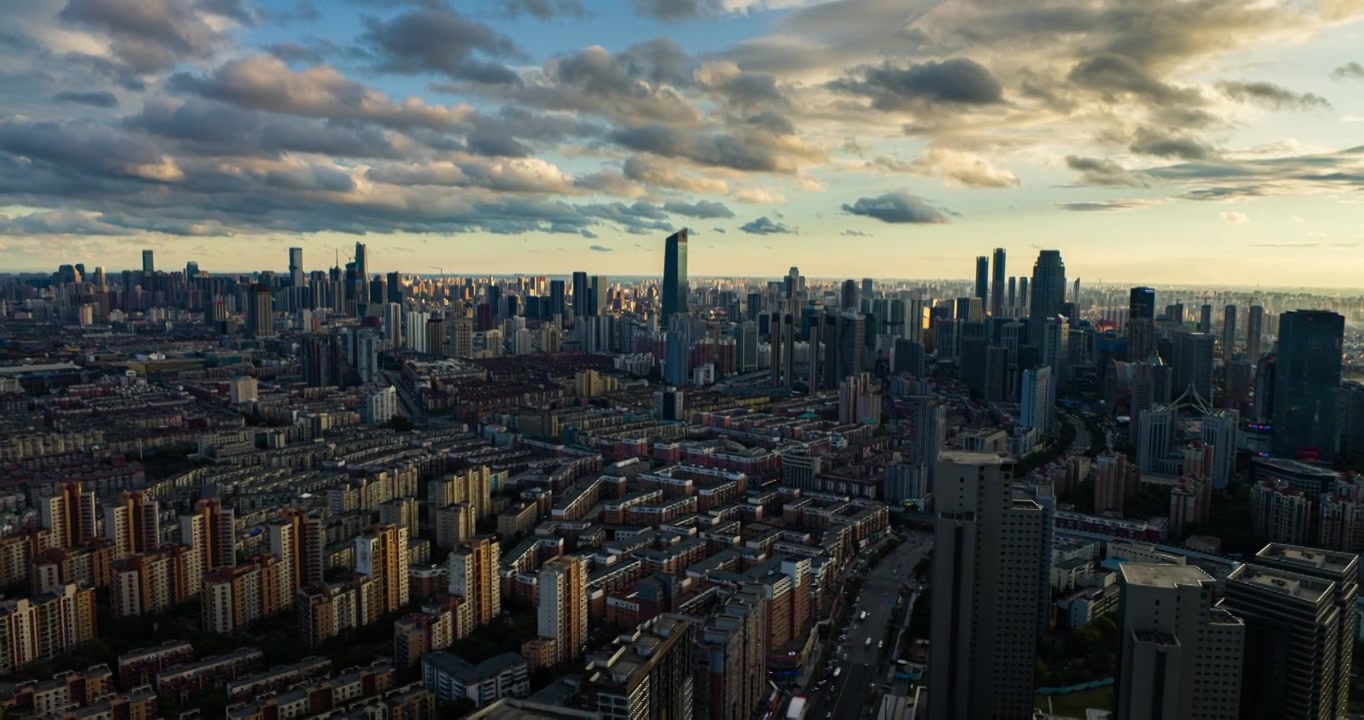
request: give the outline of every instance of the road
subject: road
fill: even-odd
[[[907,540],[890,553],[866,575],[859,597],[848,599],[854,603],[846,640],[839,641],[833,650],[823,678],[828,682],[822,687],[817,687],[820,678],[813,678],[807,691],[811,718],[859,718],[869,708],[866,703],[866,691],[885,682],[887,665],[893,661],[894,646],[878,647],[885,640],[887,627],[892,619],[901,590],[910,579],[913,568],[932,545],[931,534],[921,531],[904,531]],[[835,667],[842,668],[838,678],[832,678]],[[864,610],[868,613],[866,621],[857,620]]]

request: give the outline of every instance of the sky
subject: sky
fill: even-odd
[[[367,243],[374,271],[644,275],[661,273],[663,238],[688,227],[691,275],[778,276],[794,265],[812,277],[968,278],[976,256],[1004,247],[1010,275],[1027,275],[1040,248],[1060,249],[1070,275],[1091,282],[1358,287],[1364,254],[1364,0],[24,0],[0,3],[0,271],[46,270],[77,262],[114,269],[140,267],[140,250],[154,249],[160,270],[195,262],[212,273],[285,268],[288,246],[304,247],[306,269],[324,269],[359,241]]]

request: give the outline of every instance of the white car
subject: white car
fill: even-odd
[[[878,645],[878,649],[883,648],[884,646],[884,641],[879,641],[877,647]]]

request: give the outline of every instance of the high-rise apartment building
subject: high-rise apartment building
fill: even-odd
[[[1335,458],[1338,443],[1337,400],[1342,378],[1342,346],[1344,331],[1344,317],[1331,311],[1315,310],[1299,310],[1280,315],[1276,374],[1274,392],[1272,451],[1274,455],[1292,459],[1331,461]]]
[[[639,718],[654,720],[690,720],[695,717],[692,657],[692,625],[687,618],[676,615],[661,615],[637,627],[632,634],[620,636],[606,654],[591,661],[587,669],[586,691],[592,707],[603,718],[610,720],[633,720]]]
[[[588,621],[587,582],[588,568],[586,558],[570,555],[555,558],[545,563],[537,573],[537,638],[530,643],[542,646],[526,656],[535,656],[547,665],[565,666],[575,660],[586,648]]]
[[[135,553],[146,553],[157,549],[161,544],[160,533],[159,504],[140,491],[120,492],[112,502],[104,505],[103,510],[104,521],[103,528],[104,537],[114,543],[114,555],[116,559]]]
[[[1245,647],[1246,624],[1215,602],[1216,582],[1200,568],[1189,565],[1125,563],[1120,566],[1121,595],[1119,672],[1116,679],[1117,717],[1127,720],[1158,720],[1164,718],[1205,718],[1209,720],[1236,720],[1240,715],[1241,668]]]
[[[409,536],[407,528],[389,524],[374,527],[354,539],[355,572],[377,579],[380,583],[383,600],[383,613],[394,613],[407,605],[409,598],[408,571],[408,542]]]
[[[1056,390],[1053,372],[1049,366],[1025,370],[1022,375],[1020,414],[1019,420],[1024,427],[1036,429],[1043,434],[1050,433],[1054,428]]]
[[[154,250],[147,249],[142,251],[142,271],[145,279],[149,279],[155,273]]]
[[[282,513],[281,521],[267,525],[269,551],[284,564],[284,576],[292,592],[323,581],[324,571],[324,549],[326,538],[323,518],[311,516],[302,508],[286,508]]]
[[[766,692],[766,656],[764,603],[757,588],[747,586],[725,600],[723,605],[696,629],[696,644],[693,650],[697,667],[695,675],[696,717],[717,720],[748,720],[760,703],[764,701]]]
[[[1272,542],[1226,577],[1224,607],[1243,619],[1246,625],[1245,664],[1241,686],[1241,717],[1251,720],[1291,720],[1346,717],[1357,623],[1354,613],[1358,592],[1359,556],[1351,554]]]
[[[964,720],[1031,717],[1042,579],[1050,564],[1043,561],[1046,515],[1037,502],[1013,498],[1013,463],[1005,456],[982,453],[941,453],[933,481],[937,513],[935,524],[935,557],[949,560],[933,564],[932,607],[938,608],[930,632],[929,717],[933,720]]]
[[[53,592],[25,598],[0,600],[0,675],[9,675],[35,660],[51,660],[98,636],[95,597],[95,589],[67,583]]]
[[[469,540],[449,556],[449,593],[462,597],[471,607],[470,620],[474,626],[489,624],[501,614],[501,590],[499,570],[501,555],[497,536],[479,536]],[[467,636],[467,632],[461,629],[459,637]]]
[[[224,507],[219,499],[202,499],[197,501],[191,514],[180,517],[181,542],[197,551],[201,559],[201,564],[205,572],[215,568],[236,565],[236,552],[233,509]]]
[[[302,286],[304,282],[303,259],[303,249],[300,247],[290,247],[288,251],[288,270],[291,282],[295,287]]]
[[[79,483],[62,483],[56,489],[56,495],[38,498],[39,523],[50,532],[50,542],[53,547],[66,548],[77,547],[96,537],[97,514],[94,494],[84,490]]]
[[[1156,295],[1153,289],[1146,287],[1130,288],[1127,331],[1127,358],[1131,361],[1145,361],[1156,353],[1155,322]]]
[[[687,259],[687,245],[688,237],[686,229],[682,229],[667,238],[665,242],[664,268],[661,291],[662,301],[661,314],[665,321],[677,314],[686,314],[689,310],[688,303],[689,289]]]

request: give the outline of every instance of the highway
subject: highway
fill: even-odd
[[[837,641],[822,676],[809,678],[807,689],[811,718],[857,718],[876,707],[866,704],[866,691],[875,688],[879,694],[886,690],[887,666],[895,660],[893,643],[880,647],[895,610],[895,604],[905,583],[910,582],[913,568],[933,544],[930,532],[903,531],[907,539],[867,573],[859,597],[848,599],[854,603],[849,626],[838,631],[847,633],[846,639]],[[842,668],[837,679],[832,676],[835,668]],[[863,610],[868,613],[865,621],[858,620]]]

